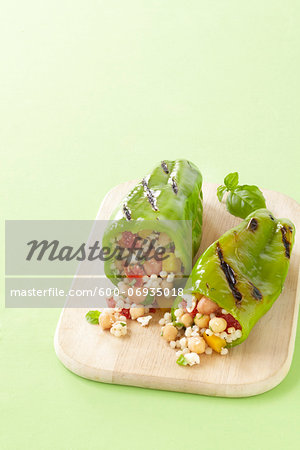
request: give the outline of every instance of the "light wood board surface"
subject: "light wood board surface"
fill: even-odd
[[[299,281],[300,240],[297,235],[300,229],[300,207],[294,200],[280,193],[264,190],[267,205],[276,217],[286,217],[292,220],[296,227],[296,238],[288,274],[283,292],[271,309],[254,327],[248,339],[242,344],[230,350],[228,356],[212,355],[201,355],[201,364],[191,367],[177,366],[175,353],[161,337],[158,322],[161,312],[156,313],[149,327],[143,327],[135,321],[130,321],[130,334],[123,338],[117,338],[95,326],[88,324],[85,318],[86,308],[66,308],[62,311],[55,335],[55,349],[58,357],[69,370],[83,377],[97,381],[120,384],[217,396],[238,397],[257,395],[271,389],[280,383],[288,372],[293,355],[299,303]],[[216,196],[217,185],[204,183],[203,189],[204,201],[204,211],[203,236],[199,254],[227,230],[236,225],[240,220],[230,215],[226,210],[224,205],[219,203]],[[112,211],[136,182],[132,181],[117,186],[108,193],[101,205],[97,219],[108,219]]]

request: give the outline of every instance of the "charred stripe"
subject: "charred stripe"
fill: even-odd
[[[162,161],[161,164],[161,166],[163,170],[166,174],[170,174],[169,173],[168,167],[165,161]]]
[[[125,216],[126,220],[130,221],[132,217],[131,216],[131,212],[129,208],[124,204],[123,207],[123,212]]]
[[[217,253],[220,262],[220,266],[223,272],[224,273],[229,286],[236,301],[236,305],[240,303],[242,299],[242,295],[235,286],[236,285],[236,281],[235,274],[232,268],[224,259],[222,250],[219,243],[218,241],[216,245]]]
[[[156,204],[156,199],[154,195],[152,190],[149,187],[145,178],[142,180],[142,184],[144,188],[144,191],[151,206],[154,211],[158,211],[158,208]]]
[[[258,223],[257,219],[253,218],[249,221],[247,228],[249,230],[253,232],[257,230],[258,226]]]
[[[284,225],[282,228],[281,226],[282,240],[283,244],[285,248],[285,256],[288,258],[290,258],[290,248],[291,244],[287,238],[287,229]]]
[[[174,177],[172,179],[172,188],[173,192],[177,195],[178,191],[178,186]]]
[[[252,295],[255,299],[260,301],[261,299],[262,301],[263,296],[261,292],[254,284],[250,282],[250,283],[252,287]]]

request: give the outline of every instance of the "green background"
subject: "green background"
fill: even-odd
[[[1,59],[0,87],[1,215],[3,219],[93,219],[106,192],[120,182],[141,176],[160,159],[189,158],[200,167],[206,180],[221,183],[225,174],[238,169],[242,182],[283,192],[299,201],[299,77],[299,34],[300,4],[298,0],[179,0],[33,1],[35,0],[1,2],[0,31]],[[286,379],[269,393],[246,399],[224,399],[101,384],[82,379],[67,371],[56,358],[53,347],[53,337],[60,310],[6,310],[2,307],[0,346],[0,449],[47,449],[142,448],[161,449],[192,446],[210,448],[299,448],[300,385],[299,374],[300,339],[298,334],[292,367]],[[1,220],[1,241],[4,242],[4,220]],[[4,275],[0,286],[3,306]],[[4,253],[2,249],[1,263],[4,274]]]

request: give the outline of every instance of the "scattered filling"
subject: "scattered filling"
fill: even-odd
[[[189,308],[186,301],[182,300],[177,309],[172,313],[166,312],[159,322],[161,326],[161,336],[169,343],[170,347],[176,351],[176,363],[182,366],[192,366],[200,363],[200,354],[212,355],[213,351],[223,356],[228,354],[227,344],[231,343],[236,340],[242,337],[242,333],[241,326],[237,320],[225,310],[219,307],[215,302],[204,296],[198,298],[193,296],[192,304]],[[103,330],[109,330],[116,337],[121,337],[126,335],[128,331],[128,319],[137,320],[143,327],[148,325],[152,318],[150,313],[154,313],[156,309],[135,305],[127,309],[125,308],[114,308],[106,309],[101,312],[97,311],[89,311],[86,316],[87,320],[93,324],[99,323]]]
[[[119,279],[117,294],[107,299],[108,308],[101,311],[89,311],[86,316],[89,323],[100,325],[103,330],[109,330],[114,337],[122,337],[128,334],[128,320],[137,320],[143,327],[148,326],[156,309],[152,306],[166,307],[162,302],[169,299],[169,307],[177,295],[181,295],[180,289],[175,288],[174,281],[183,277],[184,267],[176,251],[175,244],[166,233],[144,230],[136,234],[126,231],[117,236],[112,244],[112,248],[120,248],[123,252],[121,257],[116,257],[111,266],[112,273]],[[221,355],[228,354],[227,345],[242,337],[241,325],[234,317],[206,296],[196,294],[195,296],[185,295],[183,300],[172,313],[166,312],[159,322],[161,326],[161,335],[176,352],[177,364],[184,366],[191,366],[200,364],[200,354],[211,355],[214,351]],[[162,260],[152,257],[160,247],[165,249],[164,254],[167,258]],[[148,257],[141,257],[147,250],[148,245]],[[126,259],[130,253],[130,260]]]
[[[219,307],[215,302],[204,296],[197,297],[193,296],[191,306],[188,307],[186,301],[182,300],[178,307],[173,313],[165,313],[163,318],[158,322],[161,326],[161,336],[169,343],[170,347],[176,350],[177,363],[184,366],[189,365],[200,364],[200,359],[199,355],[203,354],[210,355],[215,351],[219,354],[224,355],[228,354],[227,344],[231,343],[236,340],[242,337],[241,327],[238,321],[230,314],[225,310]]]
[[[132,307],[129,309],[111,308],[107,308],[102,311],[90,311],[86,314],[86,318],[89,323],[94,324],[99,324],[102,330],[110,330],[111,334],[117,337],[122,337],[128,334],[128,324],[127,319],[136,320],[144,327],[148,325],[153,316],[148,313],[154,313],[155,309],[141,306],[139,307]]]
[[[113,274],[120,280],[117,286],[116,294],[106,299],[108,308],[102,311],[90,311],[86,317],[90,323],[95,324],[99,323],[103,330],[109,330],[114,336],[119,337],[125,336],[128,332],[127,320],[137,320],[143,328],[148,325],[153,316],[149,314],[155,312],[155,308],[150,306],[162,306],[163,300],[169,300],[169,307],[179,292],[174,285],[175,278],[182,279],[184,268],[180,259],[177,254],[175,244],[166,233],[149,230],[143,230],[135,234],[129,231],[125,231],[115,237],[112,247],[113,251],[120,249],[110,267]],[[159,255],[159,248],[164,249],[163,255]]]

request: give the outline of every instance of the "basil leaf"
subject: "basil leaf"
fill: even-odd
[[[226,201],[227,210],[233,215],[237,217],[244,219],[251,213],[256,210],[262,208],[266,208],[266,204],[265,199],[262,193],[257,186],[249,185],[243,185],[236,188],[228,194]]]
[[[177,362],[178,365],[185,366],[189,363],[188,362],[182,353],[178,358],[176,362]]]
[[[99,317],[101,313],[100,311],[96,310],[92,311],[89,311],[85,316],[87,321],[91,324],[98,324],[99,322]]]
[[[224,183],[227,189],[230,190],[234,189],[238,184],[239,181],[239,177],[238,172],[232,172],[234,173],[229,173],[224,179]]]
[[[220,202],[222,201],[224,194],[227,189],[226,186],[222,185],[218,187],[217,190],[217,196]]]
[[[266,208],[266,204],[265,199],[262,193],[258,187],[253,185],[238,185],[239,180],[239,176],[237,172],[234,172],[227,175],[224,179],[224,185],[219,186],[217,189],[217,196],[220,202],[222,201],[225,192],[228,191],[229,192],[226,199],[226,206],[228,211],[233,215],[244,219],[251,213],[257,210],[257,209]]]

